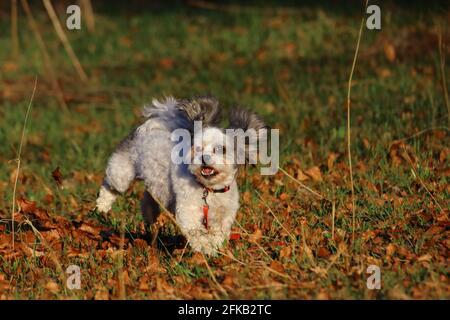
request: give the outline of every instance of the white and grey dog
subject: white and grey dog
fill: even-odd
[[[223,130],[217,127],[219,119],[219,103],[214,97],[200,97],[187,100],[178,100],[169,96],[163,101],[153,100],[152,105],[145,107],[143,113],[146,120],[123,141],[119,145],[109,159],[105,178],[96,203],[98,210],[102,212],[109,211],[118,194],[126,191],[134,179],[144,180],[146,191],[140,205],[145,221],[150,224],[155,222],[160,210],[157,199],[170,211],[175,213],[176,222],[194,251],[198,251],[208,254],[214,254],[228,238],[239,207],[239,195],[236,180],[237,169],[236,156],[237,152],[229,152],[225,150],[230,138]],[[189,161],[177,164],[172,159],[173,148],[176,144],[171,137],[173,130],[182,129],[194,132],[194,121],[202,121],[201,134],[190,141],[192,146],[184,156],[189,157]],[[265,129],[264,123],[253,113],[240,109],[234,109],[230,117],[230,128],[260,131]]]

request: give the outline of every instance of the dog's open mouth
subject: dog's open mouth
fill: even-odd
[[[218,174],[218,171],[212,167],[208,166],[203,166],[201,169],[201,175],[204,177],[211,177]]]

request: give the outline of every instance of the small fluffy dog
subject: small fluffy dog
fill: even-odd
[[[156,199],[168,210],[175,213],[175,218],[180,229],[193,249],[209,255],[216,252],[228,238],[239,207],[239,196],[237,184],[235,179],[238,167],[235,160],[237,152],[230,153],[225,150],[229,137],[217,126],[219,119],[219,103],[214,97],[200,97],[187,100],[178,100],[170,96],[163,101],[153,100],[152,105],[144,107],[143,116],[147,119],[123,141],[119,145],[109,159],[103,184],[100,189],[96,205],[98,210],[102,212],[109,211],[118,194],[126,191],[134,179],[144,180],[146,190],[140,206],[145,221],[150,224],[156,221],[160,208]],[[190,158],[189,163],[175,164],[171,157],[172,151],[176,143],[171,138],[172,132],[177,129],[184,129],[194,133],[194,121],[202,121],[201,136],[193,136],[191,150],[185,156]],[[260,118],[253,113],[240,109],[234,109],[230,117],[230,128],[253,129],[257,132],[265,130],[266,126]]]

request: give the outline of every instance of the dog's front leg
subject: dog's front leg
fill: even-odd
[[[196,252],[201,252],[207,255],[215,255],[216,251],[220,248],[223,242],[223,237],[220,235],[212,234],[210,230],[206,230],[202,225],[197,228],[186,228],[180,227],[183,234],[186,238],[188,242],[192,249]]]

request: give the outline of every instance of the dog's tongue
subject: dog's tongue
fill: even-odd
[[[208,175],[212,174],[213,170],[212,168],[206,167],[202,169],[202,173],[206,175]]]

